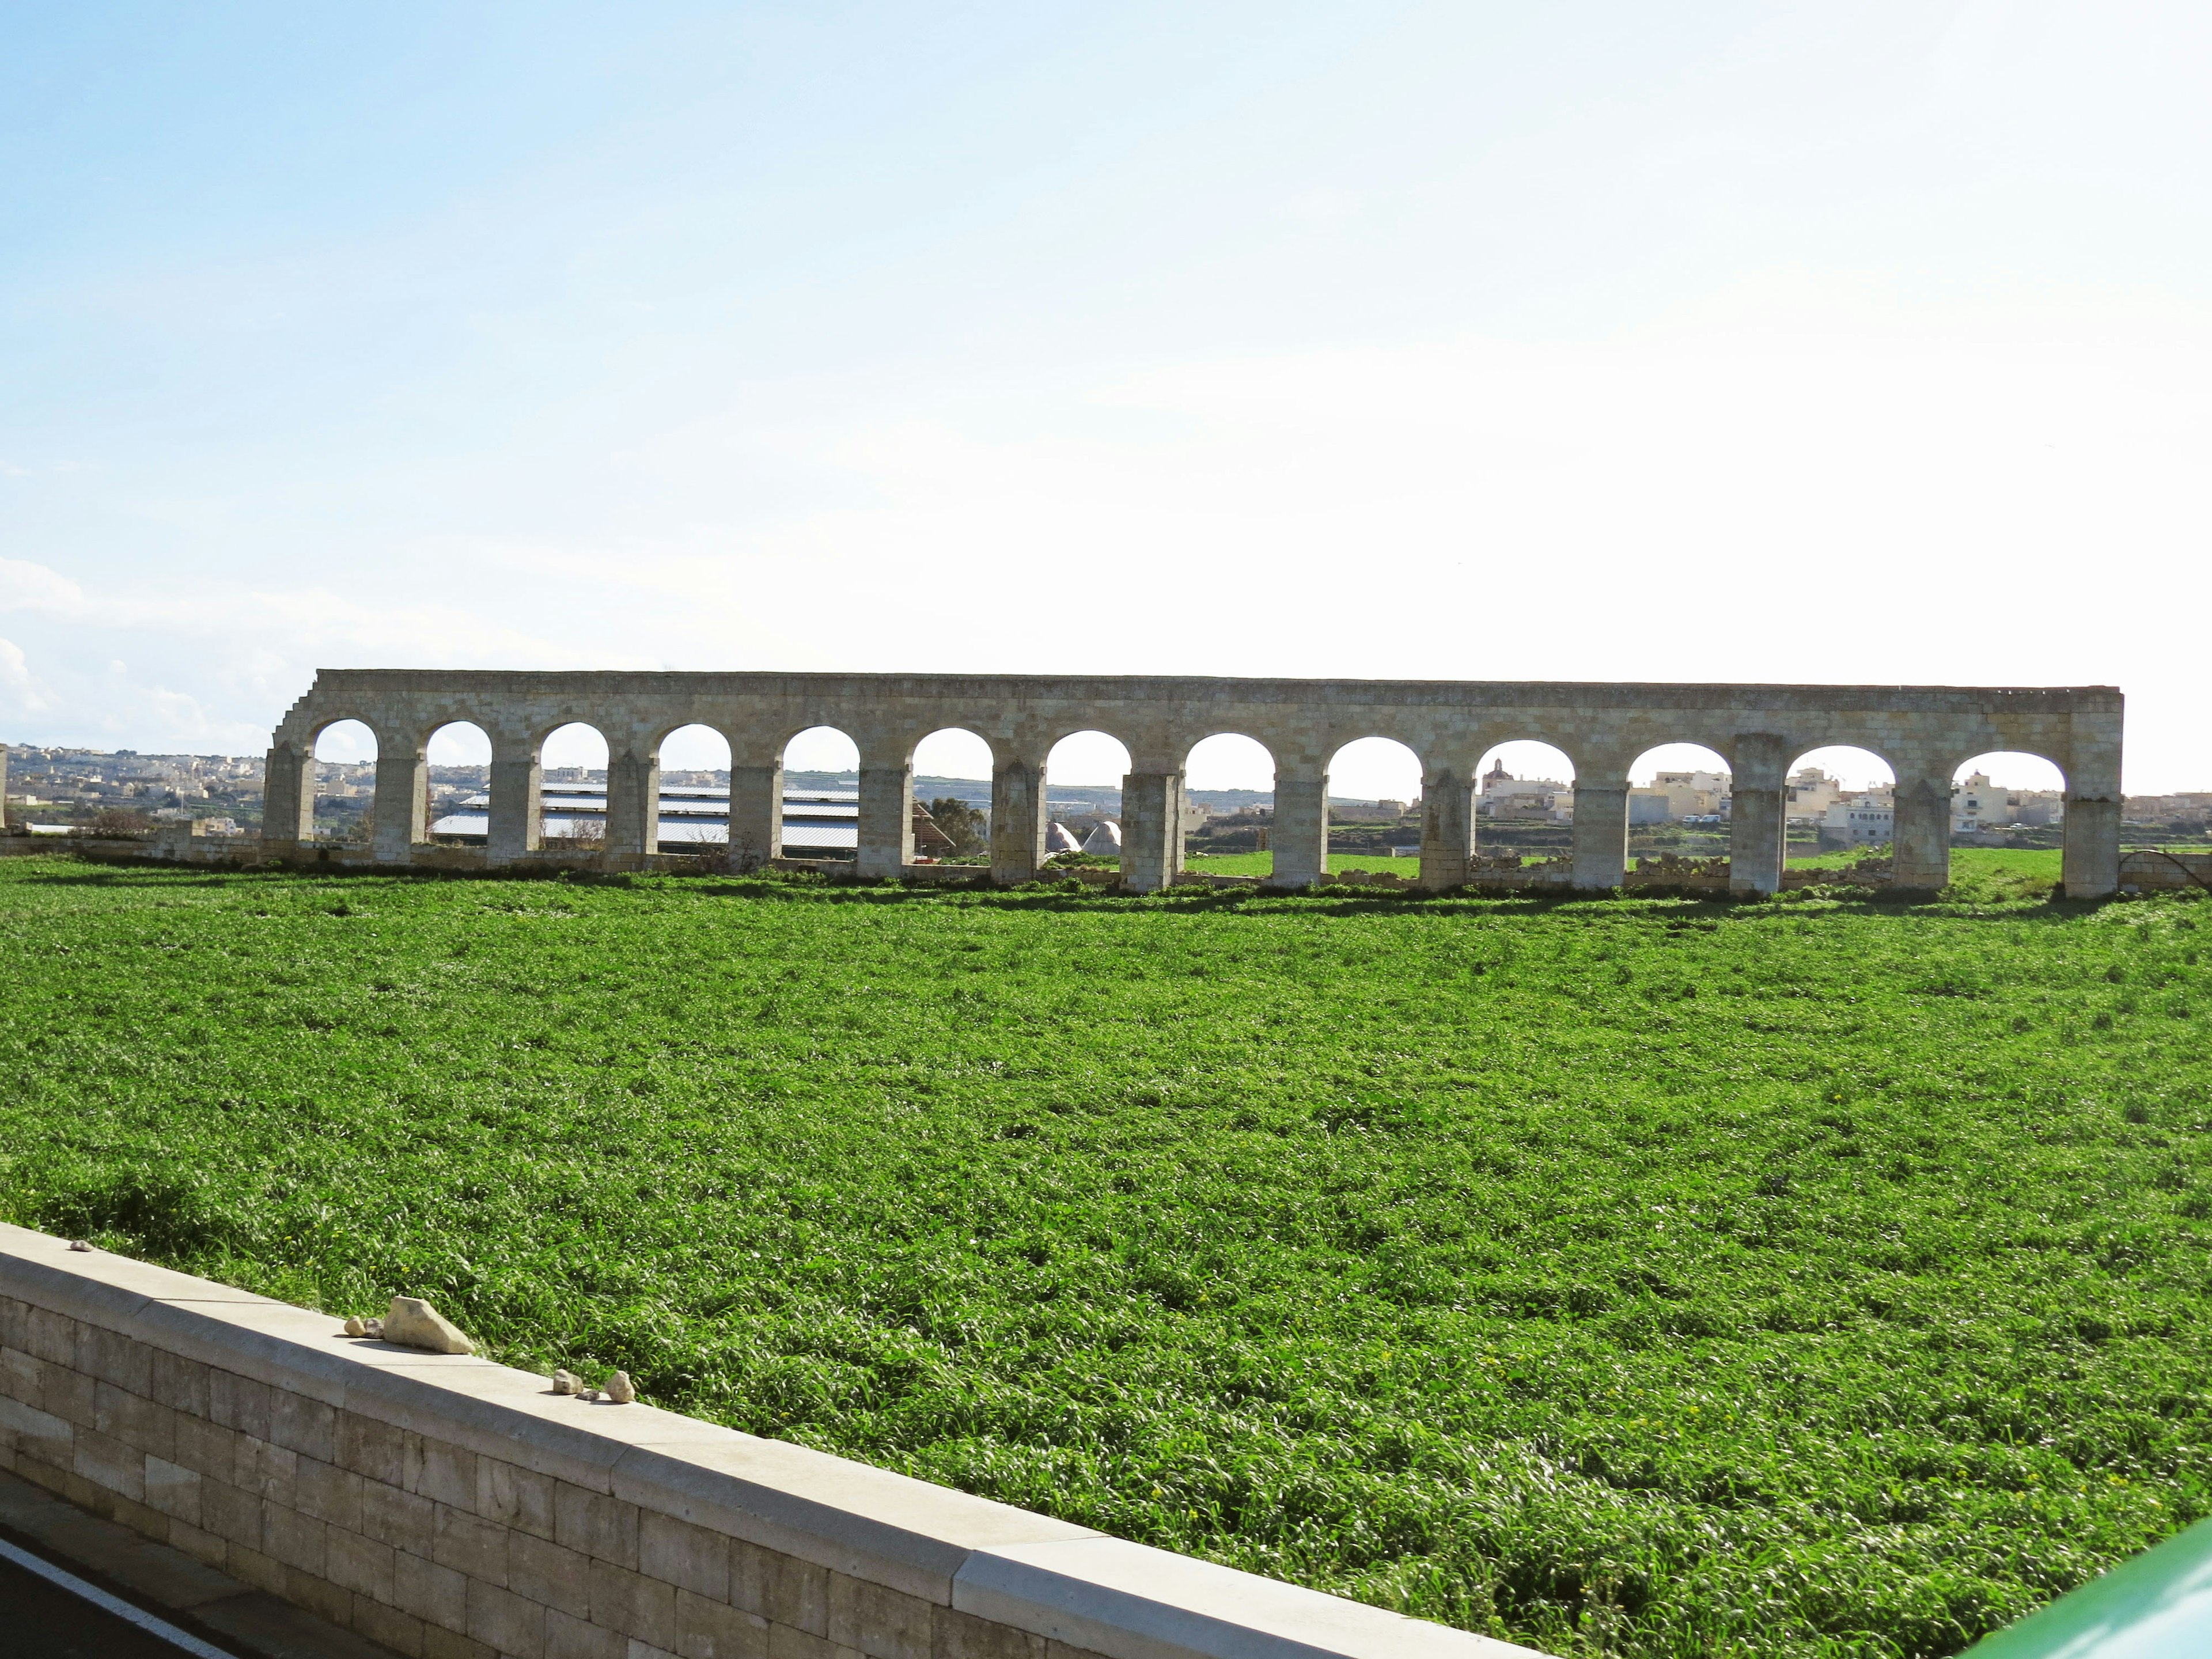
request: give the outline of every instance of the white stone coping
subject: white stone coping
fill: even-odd
[[[433,1354],[340,1335],[337,1318],[106,1252],[71,1252],[64,1239],[0,1223],[0,1294],[333,1407],[491,1456],[871,1582],[1115,1659],[1507,1659],[1532,1650],[1127,1540],[849,1460],[639,1404],[619,1406],[553,1395],[545,1378],[471,1356]]]

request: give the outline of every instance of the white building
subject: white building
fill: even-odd
[[[1485,817],[1570,822],[1572,817],[1572,785],[1554,780],[1516,778],[1498,763],[1480,781],[1477,811]]]
[[[1893,840],[1894,815],[1893,793],[1888,791],[1870,791],[1848,795],[1831,804],[1822,820],[1823,840],[1856,846],[1884,843]]]
[[[1994,784],[1986,774],[1978,772],[1953,785],[1951,799],[1951,828],[1954,834],[2007,826],[2017,821],[2018,798],[2015,793]]]
[[[1668,802],[1667,818],[1712,817],[1725,811],[1732,786],[1730,775],[1724,772],[1698,771],[1663,771],[1656,773],[1651,784],[1631,793],[1644,792],[1665,797]]]
[[[1844,799],[1846,793],[1840,782],[1814,766],[1802,769],[1785,781],[1784,819],[1790,823],[1819,823],[1826,821],[1829,809]]]

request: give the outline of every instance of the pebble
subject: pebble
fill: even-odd
[[[617,1370],[612,1376],[606,1390],[608,1400],[616,1404],[634,1403],[636,1398],[636,1391],[628,1372]]]
[[[556,1369],[551,1379],[551,1392],[557,1395],[574,1395],[578,1392],[579,1380],[574,1375],[564,1369]]]
[[[349,1316],[345,1321],[343,1329],[345,1335],[350,1338],[359,1338],[367,1335],[367,1325],[359,1316]]]

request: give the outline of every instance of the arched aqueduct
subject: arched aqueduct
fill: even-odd
[[[1303,887],[1327,872],[1328,763],[1346,743],[1376,736],[1403,743],[1422,761],[1425,813],[1419,867],[1422,885],[1445,889],[1466,880],[1474,855],[1477,768],[1492,746],[1525,738],[1554,744],[1574,763],[1572,884],[1594,890],[1620,886],[1625,875],[1630,763],[1652,746],[1693,742],[1723,756],[1733,773],[1730,887],[1748,894],[1775,890],[1784,865],[1784,775],[1796,757],[1819,747],[1852,745],[1880,756],[1896,775],[1893,880],[1900,887],[1939,887],[1948,878],[1951,779],[1961,761],[1996,750],[2044,756],[2065,775],[2064,887],[2074,897],[2108,894],[2118,884],[2123,696],[2113,688],[1860,687],[945,675],[325,670],[276,728],[268,757],[264,844],[272,854],[313,837],[314,739],[335,721],[361,720],[377,738],[374,845],[378,860],[406,865],[425,842],[426,745],[441,726],[472,721],[492,740],[488,864],[525,862],[538,855],[544,739],[570,722],[595,726],[609,744],[606,866],[639,869],[658,847],[659,744],[676,729],[699,724],[723,733],[732,749],[731,843],[767,858],[779,850],[784,745],[799,731],[831,726],[852,736],[860,750],[858,873],[895,877],[912,863],[912,754],[921,738],[951,727],[976,733],[993,751],[991,876],[1002,884],[1031,879],[1042,860],[1045,759],[1062,736],[1092,730],[1120,738],[1133,758],[1122,792],[1125,883],[1143,892],[1170,885],[1182,865],[1182,765],[1195,742],[1220,732],[1243,733],[1267,747],[1276,761],[1273,885]]]

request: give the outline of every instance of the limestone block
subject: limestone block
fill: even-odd
[[[472,1354],[473,1345],[461,1332],[423,1299],[394,1296],[384,1321],[384,1340],[395,1345],[424,1349],[434,1353]]]

